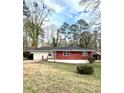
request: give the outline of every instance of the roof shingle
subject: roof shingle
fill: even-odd
[[[35,51],[35,50],[39,51],[37,50],[42,51],[51,51],[49,50],[58,51],[65,51],[67,50],[70,51],[68,50],[72,51],[76,51],[77,49],[77,51],[90,50],[92,51],[93,49],[88,48],[76,47],[42,47],[40,48],[34,48],[27,50],[30,51]]]

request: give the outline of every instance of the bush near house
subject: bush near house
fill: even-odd
[[[23,57],[27,57],[28,58],[30,54],[30,52],[23,52]]]
[[[26,60],[33,60],[33,54],[30,54],[30,52],[23,52],[23,59]]]
[[[94,58],[96,57],[89,57],[88,60],[90,63],[94,63],[96,59]]]
[[[77,66],[77,70],[79,74],[92,74],[94,71],[93,67],[90,65],[79,65],[81,66]]]

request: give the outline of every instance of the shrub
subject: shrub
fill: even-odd
[[[77,70],[79,74],[92,74],[94,71],[93,67],[90,65],[79,65],[81,66],[77,66]]]
[[[28,57],[28,59],[33,60],[33,54],[30,54]]]
[[[89,57],[88,60],[90,63],[94,63],[96,59],[94,58],[96,57]]]
[[[30,53],[31,52],[23,52],[23,57],[29,57]]]

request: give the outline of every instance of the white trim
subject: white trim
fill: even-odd
[[[48,61],[53,62],[57,62],[70,63],[89,63],[89,61],[87,60],[58,60],[54,59],[56,60],[52,59],[48,59]]]

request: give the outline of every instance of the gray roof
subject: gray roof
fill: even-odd
[[[30,51],[51,51],[49,50],[54,51],[94,51],[94,50],[89,48],[75,47],[42,47],[40,48],[34,48],[27,50]]]
[[[28,50],[51,50],[55,48],[53,47],[42,47],[40,48],[32,48]]]
[[[54,49],[55,51],[64,50],[62,51],[67,50],[71,51],[78,50],[76,51],[80,50],[78,51],[90,50],[94,50],[89,48],[76,47],[58,47]]]

